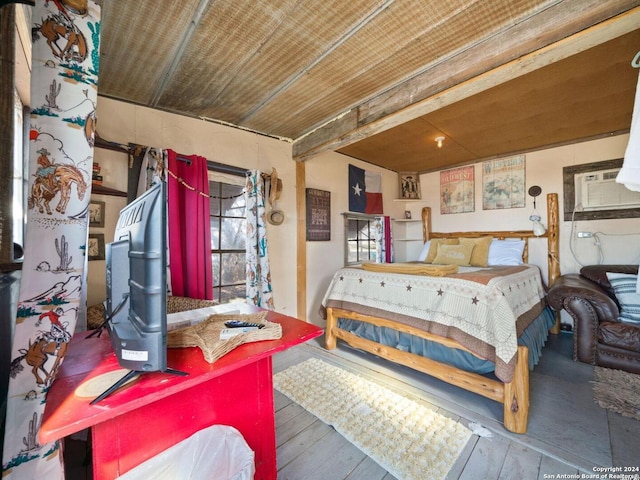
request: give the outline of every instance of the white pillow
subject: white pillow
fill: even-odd
[[[493,240],[489,249],[488,260],[487,262],[488,266],[505,265],[519,265],[523,264],[522,257],[525,244],[525,240]]]
[[[432,241],[429,241],[425,242],[423,247],[419,255],[417,260],[423,262],[426,258],[428,254],[431,242]]]

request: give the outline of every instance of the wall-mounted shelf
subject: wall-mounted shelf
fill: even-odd
[[[108,141],[96,134],[96,137],[94,145],[96,148],[100,148],[119,152],[129,154],[129,148],[125,145],[114,142]]]
[[[108,187],[100,185],[92,185],[91,192],[93,194],[109,195],[112,196],[127,197],[127,192],[122,191]]]
[[[94,143],[95,148],[103,149],[122,153],[127,155],[127,160],[130,153],[129,146],[109,141],[104,139],[97,134],[96,133],[95,145]],[[92,194],[109,195],[109,196],[126,197],[128,196],[127,192],[113,188],[101,185],[92,185]]]

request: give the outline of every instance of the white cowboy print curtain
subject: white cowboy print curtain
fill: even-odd
[[[33,32],[29,158],[29,193],[24,258],[12,354],[3,458],[3,479],[64,478],[59,443],[40,445],[37,434],[44,410],[47,393],[59,368],[74,330],[84,296],[87,234],[97,93],[100,22],[100,10],[94,3],[86,0],[37,0],[33,12]]]
[[[265,217],[266,213],[265,207],[264,184],[259,170],[253,170],[247,175],[245,189],[246,211],[246,301],[269,310],[274,310],[274,305],[267,242]]]

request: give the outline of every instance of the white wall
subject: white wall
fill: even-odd
[[[296,271],[295,164],[292,159],[291,143],[238,129],[99,97],[97,109],[98,119],[98,133],[104,139],[124,144],[131,142],[166,149],[172,149],[184,155],[198,154],[212,161],[248,169],[257,169],[269,173],[274,166],[283,184],[283,191],[277,206],[285,212],[285,221],[279,226],[267,225],[268,244],[276,311],[295,316],[297,307],[296,294]],[[101,301],[105,298],[104,281],[104,262],[92,261],[89,265],[88,290],[88,305]],[[96,197],[94,198],[107,201],[108,215],[118,210],[116,197]],[[105,173],[104,185],[116,187],[112,174]],[[104,172],[112,168],[109,162],[99,160]],[[106,238],[114,229],[107,224],[104,229]],[[119,176],[126,175],[113,171],[113,175]],[[97,156],[105,153],[96,150]]]
[[[537,200],[537,209],[543,218],[543,224],[547,225],[546,212],[546,193],[558,193],[560,216],[560,247],[561,273],[576,273],[584,265],[599,263],[627,263],[640,261],[640,218],[575,221],[575,231],[601,232],[599,236],[604,257],[599,259],[599,251],[592,238],[578,239],[571,235],[571,221],[564,221],[563,177],[563,167],[622,158],[628,141],[628,134],[611,137],[533,152],[526,154],[526,186],[539,185],[543,192]],[[481,162],[475,165],[475,213],[440,215],[439,208],[435,208],[432,227],[434,231],[477,230],[518,230],[532,228],[528,218],[534,205],[528,196],[525,209],[482,210],[482,181]],[[422,198],[433,206],[439,206],[439,172],[421,175]],[[545,265],[542,240],[537,240],[531,244],[531,262],[540,265]],[[576,259],[571,253],[570,242],[573,242]]]

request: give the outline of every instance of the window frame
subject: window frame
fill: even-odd
[[[208,179],[210,186],[212,182],[224,185],[236,186],[244,190],[244,183],[243,181],[246,171],[224,165],[208,162]],[[210,253],[212,257],[212,269],[213,267],[213,256],[218,255],[220,260],[218,269],[219,279],[218,284],[214,284],[215,275],[212,270],[212,293],[214,300],[223,303],[228,303],[228,301],[223,302],[223,297],[221,293],[225,287],[239,287],[244,283],[223,284],[223,255],[228,254],[241,254],[246,256],[246,247],[243,249],[232,249],[222,248],[222,239],[219,235],[218,242],[218,248],[211,248]],[[234,216],[232,217],[224,215],[222,209],[218,207],[218,215],[210,215],[210,229],[211,227],[211,219],[217,219],[218,228],[221,228],[223,219],[227,218],[232,219],[243,219],[246,223],[246,208],[243,216]],[[214,192],[210,190],[210,202],[216,201],[221,203],[220,191]],[[237,179],[231,177],[243,177]],[[246,278],[242,280],[246,284]]]
[[[343,213],[344,227],[344,266],[353,266],[360,265],[364,263],[372,263],[370,255],[368,261],[363,261],[349,262],[349,220],[363,221],[367,221],[369,230],[371,232],[373,231],[372,227],[372,223],[376,221],[381,215],[362,214],[360,213],[347,212]],[[373,247],[375,253],[375,240],[371,234],[369,242],[373,241]],[[355,240],[359,245],[360,241]],[[359,252],[359,249],[355,250]]]

